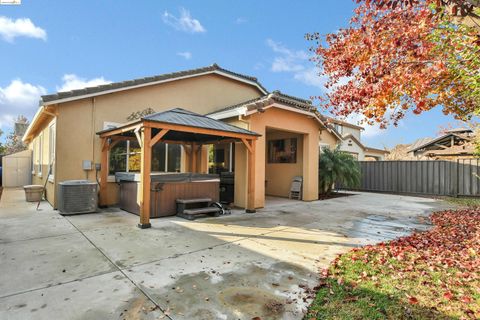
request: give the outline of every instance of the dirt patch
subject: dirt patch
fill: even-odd
[[[283,300],[275,295],[265,290],[253,287],[231,287],[220,292],[219,297],[220,301],[240,314],[253,314],[262,315],[262,319],[276,319],[284,313],[285,309],[285,304]]]
[[[311,300],[306,297],[306,284],[315,285],[317,276],[300,267],[286,263],[276,263],[267,267],[254,264],[240,270],[225,272],[214,270],[203,271],[193,274],[179,275],[172,284],[164,287],[145,286],[140,284],[165,310],[169,310],[172,316],[179,316],[186,319],[251,319],[259,316],[262,320],[277,319],[299,319]]]
[[[285,310],[285,304],[276,300],[271,300],[264,304],[264,308],[270,313],[275,314],[282,314]]]

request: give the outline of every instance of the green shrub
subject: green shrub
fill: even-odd
[[[320,156],[319,167],[319,193],[329,195],[336,183],[340,183],[344,187],[357,187],[360,183],[361,174],[359,165],[356,159],[351,155],[338,149],[331,150],[327,148],[324,148]]]

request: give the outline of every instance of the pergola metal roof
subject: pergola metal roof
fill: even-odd
[[[202,143],[217,142],[226,139],[239,138],[251,136],[256,137],[260,136],[259,134],[221,121],[180,108],[175,108],[170,110],[149,115],[135,121],[127,123],[118,127],[101,131],[97,133],[101,136],[110,135],[115,132],[117,136],[131,137],[135,137],[135,132],[127,129],[143,122],[157,123],[157,125],[151,127],[157,127],[158,125],[162,128],[174,125],[179,130],[170,130],[161,138],[170,142],[193,142]],[[154,133],[158,132],[160,128],[153,128]]]

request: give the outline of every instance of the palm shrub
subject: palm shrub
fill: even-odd
[[[335,183],[339,183],[345,187],[355,187],[359,185],[361,174],[359,165],[356,159],[352,155],[342,151],[341,152],[338,147],[332,150],[328,148],[324,148],[320,156],[319,165],[319,190],[321,194],[330,195]]]

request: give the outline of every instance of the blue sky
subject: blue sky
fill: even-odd
[[[314,65],[308,60],[308,49],[310,45],[304,38],[304,33],[316,31],[325,34],[346,26],[354,6],[353,0],[319,1],[207,1],[118,1],[107,0],[59,1],[23,0],[20,6],[0,6],[0,129],[10,131],[13,117],[21,113],[31,119],[38,105],[39,96],[45,93],[114,81],[119,81],[210,65],[215,62],[227,69],[257,77],[268,90],[278,89],[286,93],[306,98],[322,93],[322,80],[315,73]],[[452,118],[444,116],[439,109],[419,116],[408,116],[398,127],[385,130],[366,128],[363,138],[364,143],[374,147],[393,146],[398,143],[409,143],[420,137],[436,135],[441,127],[455,122]]]

